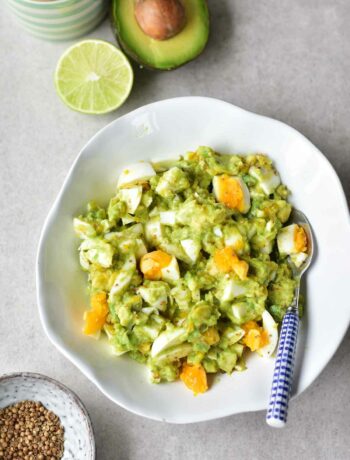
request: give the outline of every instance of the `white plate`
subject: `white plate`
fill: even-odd
[[[117,358],[111,354],[106,343],[85,337],[82,333],[82,315],[89,302],[86,293],[86,275],[80,270],[77,254],[78,241],[72,229],[72,217],[83,211],[86,203],[93,198],[104,205],[113,193],[118,175],[124,166],[135,161],[148,159],[174,158],[201,145],[207,145],[222,153],[262,152],[271,156],[281,174],[283,180],[293,192],[292,202],[309,217],[318,243],[315,260],[307,275],[307,309],[302,324],[296,368],[296,378],[293,393],[298,394],[307,388],[323,369],[338,347],[347,329],[350,319],[349,293],[350,265],[350,225],[347,205],[340,182],[331,165],[315,146],[294,129],[280,122],[248,112],[225,102],[201,97],[186,97],[167,100],[148,105],[117,119],[94,136],[82,150],[70,171],[45,223],[40,242],[37,263],[37,286],[39,310],[43,326],[51,341],[108,397],[121,406],[137,414],[154,419],[177,423],[187,423],[213,419],[236,413],[264,409],[267,405],[274,362],[255,357],[249,359],[247,372],[220,377],[206,394],[195,397],[179,382],[168,384],[154,385],[149,383],[146,368],[125,357]]]

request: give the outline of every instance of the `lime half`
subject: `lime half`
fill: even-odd
[[[100,40],[85,40],[74,45],[65,51],[58,62],[55,73],[55,84],[57,92],[66,105],[73,109],[84,113],[95,114],[101,114],[113,111],[122,105],[129,95],[133,82],[133,70],[127,58],[120,50],[110,43]]]

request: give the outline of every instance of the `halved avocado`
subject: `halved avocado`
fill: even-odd
[[[205,0],[181,0],[185,9],[186,23],[183,29],[176,35],[166,40],[156,40],[143,33],[134,16],[135,0],[113,0],[112,7],[112,19],[117,38],[121,46],[127,54],[140,64],[146,67],[163,70],[169,70],[180,66],[196,58],[204,49],[208,39],[209,33],[209,15],[207,5]]]

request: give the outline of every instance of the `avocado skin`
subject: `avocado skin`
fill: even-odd
[[[180,63],[164,67],[159,67],[151,65],[150,63],[143,59],[134,51],[130,48],[122,37],[120,27],[120,22],[117,13],[117,3],[124,0],[112,0],[111,4],[110,15],[112,29],[120,46],[125,53],[132,59],[142,67],[151,70],[160,70],[164,71],[171,70],[181,67],[189,62],[190,62],[200,56],[204,50],[207,44],[209,38],[210,26],[209,12],[206,0],[201,0],[202,16],[205,21],[206,37],[201,48],[199,49],[197,53],[190,58]]]

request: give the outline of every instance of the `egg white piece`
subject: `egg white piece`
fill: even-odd
[[[305,262],[308,257],[308,254],[303,252],[300,252],[296,254],[292,254],[290,257],[292,261],[297,268],[301,267],[301,265]]]
[[[159,219],[155,218],[151,218],[145,225],[145,235],[147,242],[148,242],[154,245],[158,245],[161,241],[163,237],[163,233],[162,226]]]
[[[109,299],[111,299],[126,289],[130,283],[134,274],[136,267],[136,259],[134,255],[129,255],[128,258],[119,272],[110,291]]]
[[[151,340],[155,340],[158,336],[159,334],[160,328],[158,325],[152,326],[144,325],[143,328],[143,330],[148,336]]]
[[[84,221],[84,220],[77,218],[73,218],[73,223],[74,229],[77,235],[82,239],[92,237],[96,234],[96,232],[94,228],[90,223]]]
[[[141,162],[130,165],[122,170],[118,180],[117,187],[120,188],[127,187],[135,184],[144,182],[148,180],[152,177],[156,175],[156,173],[153,167],[150,163],[146,162]]]
[[[149,316],[150,315],[155,312],[156,312],[157,308],[154,306],[150,306],[148,307],[144,307],[140,310],[144,313]]]
[[[247,312],[247,308],[245,304],[243,303],[232,304],[232,314],[238,321],[242,321]]]
[[[271,174],[260,181],[260,185],[264,192],[268,195],[272,194],[279,185],[280,185],[281,181],[279,175]]]
[[[269,171],[263,168],[259,168],[252,166],[249,170],[249,174],[256,179],[257,179],[261,188],[266,195],[272,194],[275,190],[281,183],[280,177],[277,172]]]
[[[162,310],[166,309],[167,301],[167,295],[162,295],[154,299],[154,294],[152,289],[142,286],[138,288],[138,292],[141,296],[144,301],[150,305],[154,309]],[[144,307],[143,312],[145,309]]]
[[[160,364],[165,361],[169,361],[178,360],[188,355],[192,350],[192,344],[186,343],[182,343],[182,344],[168,348],[167,348],[161,353],[157,355],[156,360],[158,364]]]
[[[174,226],[176,223],[176,213],[173,211],[163,211],[159,213],[160,219],[161,224],[172,226]]]
[[[273,248],[273,241],[266,241],[264,245],[261,249],[261,252],[265,254],[270,254],[272,252]]]
[[[241,189],[243,196],[241,205],[242,207],[240,212],[245,213],[250,209],[250,195],[249,190],[245,183],[240,177],[232,176],[231,177],[237,181]],[[217,200],[220,201],[219,198],[223,187],[222,176],[215,176],[212,182],[214,195]]]
[[[233,247],[235,251],[240,252],[244,247],[244,241],[243,237],[238,230],[239,229],[233,228],[229,228],[226,232],[224,240],[225,242],[225,246],[229,246]]]
[[[200,251],[201,247],[200,244],[192,239],[186,239],[181,241],[181,245],[184,250],[184,251],[189,258],[190,258],[192,262],[196,262],[198,258]]]
[[[295,233],[298,227],[295,223],[285,227],[280,230],[277,237],[277,242],[279,251],[281,255],[287,255],[296,254],[299,252],[296,248],[295,237]]]
[[[245,334],[245,330],[237,326],[232,327],[234,328],[228,328],[228,331],[225,331],[224,336],[226,338],[230,345],[236,344]]]
[[[165,349],[178,345],[183,342],[186,338],[186,329],[182,328],[172,328],[169,330],[165,330],[157,337],[153,343],[151,351],[151,357],[155,357],[161,353]]]
[[[171,261],[168,266],[165,267],[161,269],[161,278],[165,281],[172,283],[180,278],[180,273],[178,263],[176,257],[172,256]]]
[[[262,315],[263,329],[268,333],[269,343],[263,347],[257,350],[257,353],[264,358],[268,358],[271,357],[275,350],[278,342],[278,326],[269,312],[265,310]]]
[[[224,236],[223,235],[222,231],[220,227],[214,227],[213,230],[213,234],[214,232],[215,236],[220,237]]]
[[[90,263],[84,251],[80,251],[79,254],[79,258],[80,264],[83,269],[87,271],[90,269]]]
[[[223,289],[221,299],[222,302],[230,301],[239,296],[244,295],[246,294],[247,290],[246,286],[242,284],[231,278],[223,281],[224,288],[223,286]]]
[[[86,238],[82,243],[79,248],[80,252],[84,252],[85,259],[92,263],[97,263],[106,269],[112,265],[113,255],[114,251],[112,246],[100,239],[94,238]]]
[[[246,213],[249,211],[251,204],[250,193],[248,188],[244,181],[240,178],[238,177],[236,178],[240,184],[243,194],[243,204],[244,208],[242,211],[242,213]]]
[[[135,253],[135,256],[137,260],[147,253],[147,249],[144,242],[141,238],[135,238],[130,239],[127,239],[119,243],[119,251],[126,254],[132,251]]]
[[[123,253],[127,253],[130,252],[131,248],[134,248],[134,242],[132,239],[128,239],[123,241],[119,244],[119,251]]]
[[[135,218],[134,217],[130,215],[127,215],[121,218],[123,226],[124,225],[129,225],[127,224],[131,223],[135,222]]]
[[[141,201],[142,195],[142,187],[141,185],[133,187],[122,189],[119,191],[119,195],[122,201],[126,204],[127,208],[127,212],[130,214],[134,214],[138,207]]]
[[[141,238],[137,238],[136,240],[135,238],[136,248],[135,255],[137,260],[138,260],[144,255],[148,252],[147,249],[147,248],[144,242]]]

